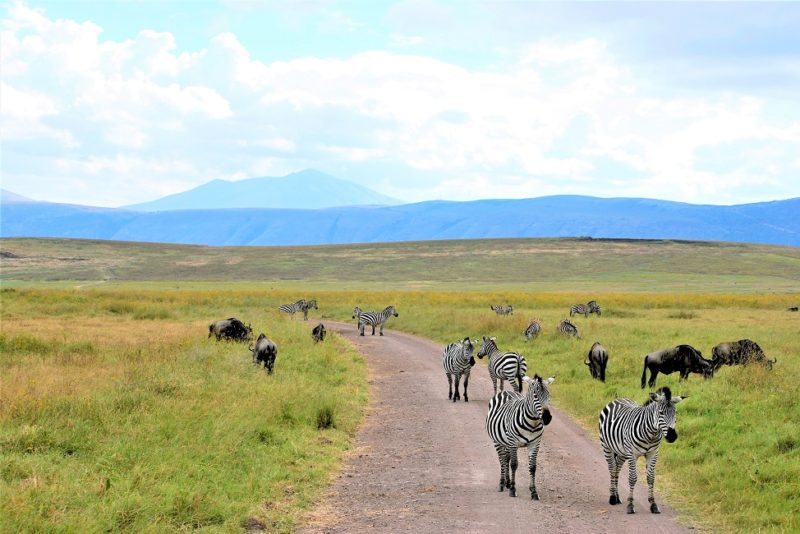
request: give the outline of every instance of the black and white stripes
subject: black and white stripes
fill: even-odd
[[[569,320],[565,318],[560,321],[557,327],[558,331],[569,336],[571,336],[579,338],[578,330],[576,326],[572,324]]]
[[[468,395],[467,391],[471,367],[475,364],[475,360],[472,355],[474,347],[469,337],[465,337],[461,342],[451,343],[445,348],[442,359],[443,368],[447,377],[449,389],[448,398],[454,401],[460,400],[459,385],[462,375],[464,378],[464,401],[468,402]],[[453,391],[453,379],[455,379],[455,391]]]
[[[500,350],[496,345],[494,337],[489,338],[483,337],[483,343],[477,355],[480,359],[488,355],[489,357],[488,368],[495,395],[497,392],[497,380],[500,380],[500,390],[503,391],[504,380],[508,380],[512,385],[516,391],[521,392],[522,388],[522,377],[527,373],[527,365],[523,356],[516,352],[505,352]]]
[[[308,300],[304,299],[301,299],[291,304],[281,304],[279,307],[279,311],[287,313],[293,316],[296,312],[302,311],[304,316],[304,320],[308,320],[308,311],[311,309],[318,309],[316,298]]]
[[[490,400],[485,429],[494,443],[501,469],[499,491],[508,488],[510,497],[516,497],[515,475],[518,464],[516,451],[521,447],[528,447],[531,498],[535,500],[539,499],[535,484],[536,462],[544,426],[550,422],[551,416],[547,408],[550,399],[549,386],[553,381],[554,377],[544,380],[537,375],[533,378],[525,376],[523,380],[528,383],[528,391],[526,395],[511,391],[502,391]]]
[[[647,465],[648,498],[652,513],[660,513],[654,498],[653,488],[655,479],[655,468],[660,444],[663,437],[671,444],[678,438],[675,430],[676,414],[675,405],[684,399],[680,396],[672,397],[669,387],[664,387],[650,394],[650,399],[642,407],[629,399],[617,399],[605,406],[599,415],[599,428],[601,444],[607,461],[611,480],[609,504],[621,504],[618,491],[618,475],[624,462],[629,461],[629,474],[628,478],[630,490],[627,509],[628,514],[634,513],[633,492],[637,480],[636,461],[641,456],[645,456]]]
[[[541,330],[541,319],[532,319],[531,321],[523,333],[526,341],[527,342],[537,337]]]
[[[383,331],[386,322],[390,316],[398,317],[399,315],[394,306],[389,306],[380,312],[363,312],[360,308],[356,307],[353,312],[353,318],[357,318],[359,331],[360,336],[364,336],[364,330],[366,325],[372,325],[372,335],[376,334],[375,333],[376,326],[380,325],[380,336],[384,335]]]

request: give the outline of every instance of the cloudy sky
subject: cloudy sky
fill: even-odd
[[[579,3],[422,1],[362,2],[223,0],[216,1],[60,1],[0,3],[2,188],[40,200],[114,207],[154,199],[219,178],[235,180],[314,168],[405,200],[537,197],[554,194],[649,197],[698,203],[727,204],[800,197],[800,3],[588,2]]]

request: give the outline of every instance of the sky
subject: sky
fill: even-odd
[[[437,199],[521,198],[560,194],[654,198],[704,204],[735,204],[800,197],[800,2],[552,2],[248,0],[188,1],[74,1],[0,2],[0,168],[3,188],[37,200],[114,207],[148,201],[214,180],[281,176],[310,167],[409,202]]]

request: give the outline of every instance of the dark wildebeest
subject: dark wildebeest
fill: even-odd
[[[600,381],[605,382],[605,374],[608,358],[609,356],[607,351],[599,342],[595,342],[588,352],[587,361],[584,362],[589,368],[592,378],[602,380]]]
[[[264,333],[260,333],[254,349],[252,343],[249,347],[249,349],[253,354],[253,362],[259,365],[263,365],[269,373],[267,374],[272,374],[273,371],[278,349],[274,342],[267,338],[267,337]]]
[[[787,311],[794,312],[798,312],[800,309],[800,307],[796,306],[792,306],[792,307],[787,308]]]
[[[714,369],[711,361],[704,359],[699,351],[688,345],[679,345],[673,348],[657,351],[647,354],[644,359],[643,373],[641,379],[641,388],[645,387],[647,370],[650,369],[651,375],[648,385],[654,387],[658,373],[669,374],[678,371],[682,380],[687,379],[690,373],[702,374],[707,379],[713,376]]]
[[[252,340],[252,329],[251,325],[246,325],[235,317],[232,317],[225,320],[216,321],[209,325],[209,332],[208,337],[215,336],[217,341],[222,339],[243,342]]]
[[[764,365],[770,370],[777,359],[771,360],[768,359],[758,344],[748,339],[743,339],[735,342],[727,342],[719,344],[712,349],[712,366],[715,371],[723,365],[745,365],[751,362],[755,362]]]
[[[321,323],[320,323],[314,327],[312,331],[312,337],[316,343],[323,341],[325,337],[326,333],[325,326]]]

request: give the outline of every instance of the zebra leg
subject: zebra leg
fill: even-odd
[[[464,401],[468,403],[468,397],[467,390],[469,378],[469,373],[468,371],[464,378]]]
[[[455,377],[455,391],[452,399],[454,403],[455,402],[459,400],[460,400],[459,386],[461,378],[461,374],[456,374]]]
[[[509,448],[510,460],[510,476],[509,497],[516,497],[515,479],[515,475],[518,465],[518,449],[514,447]]]
[[[448,399],[452,399],[453,395],[452,386],[452,377],[450,373],[446,373],[447,378],[448,382]]]
[[[375,324],[370,325],[372,326],[372,331],[371,335],[374,336],[375,334]]]
[[[627,512],[629,514],[635,513],[634,504],[634,488],[637,481],[637,472],[636,465],[637,457],[632,451],[629,461],[629,477],[628,475],[630,491],[628,499]]]
[[[531,498],[533,500],[539,500],[535,482],[536,468],[538,452],[540,444],[540,440],[536,440],[528,446],[528,458],[530,478],[531,480],[529,490],[530,488]]]
[[[656,451],[652,451],[646,455],[646,468],[648,488],[648,499],[650,506],[651,513],[659,514],[660,510],[655,501],[654,494],[655,470],[657,458],[657,449]]]
[[[505,488],[510,486],[508,479],[509,455],[507,449],[503,446],[495,442],[495,447],[500,465],[501,471],[500,475],[499,492],[503,492]]]
[[[610,491],[609,504],[614,505],[621,503],[618,492],[618,479],[619,473],[623,460],[611,450],[604,447],[604,454],[608,465],[610,476]]]
[[[384,328],[385,322],[380,324],[380,330],[379,332],[380,336],[384,336]]]
[[[492,381],[494,393],[492,394],[497,395],[497,382],[496,378],[492,377],[490,377]]]
[[[504,380],[503,378],[499,378],[499,386],[501,393],[504,389]]]
[[[360,336],[364,336],[365,334],[364,332],[366,324],[361,322],[359,322],[358,326],[359,330],[359,334]]]

